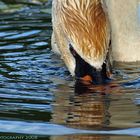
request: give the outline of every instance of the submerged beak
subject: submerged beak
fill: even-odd
[[[111,65],[109,61],[109,60],[108,56],[106,60],[103,64],[101,69],[97,69],[93,67],[82,59],[71,46],[70,50],[75,59],[76,64],[75,71],[76,80],[80,80],[85,83],[91,83],[98,84],[105,83],[110,79],[112,71],[111,70]]]
[[[85,65],[83,66],[87,65],[86,67],[88,68],[86,69],[82,68],[82,65],[78,65],[79,61],[76,66],[76,71],[75,69],[76,77],[77,79],[83,81],[85,84],[85,82],[96,84],[101,84],[105,83],[109,80],[110,80],[111,75],[111,71],[107,71],[108,68],[107,67],[105,63],[103,64],[102,69],[98,69],[100,70],[94,68],[88,64],[87,63],[83,64]],[[80,68],[77,68],[78,67]]]

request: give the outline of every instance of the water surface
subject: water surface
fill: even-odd
[[[38,136],[33,139],[68,140],[89,140],[93,139],[102,140],[139,140],[140,138],[140,63],[115,63],[114,68],[114,79],[108,83],[103,85],[91,85],[87,87],[75,82],[75,81],[70,75],[61,59],[51,52],[51,47],[50,43],[52,30],[51,23],[50,7],[45,5],[43,6],[29,6],[25,5],[16,10],[17,11],[11,9],[2,11],[0,14],[0,88],[0,136]]]

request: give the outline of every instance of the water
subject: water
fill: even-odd
[[[98,140],[140,140],[140,63],[115,63],[114,68],[114,79],[107,84],[103,85],[92,85],[87,87],[75,82],[65,67],[64,63],[56,55],[51,52],[51,47],[50,42],[52,29],[51,22],[50,7],[46,6],[29,6],[25,5],[20,7],[16,12],[14,7],[13,9],[7,9],[0,14],[0,92],[0,139],[24,139],[73,140],[89,140],[93,139]]]

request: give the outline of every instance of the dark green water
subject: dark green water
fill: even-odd
[[[140,63],[115,64],[114,79],[109,83],[105,85],[91,86],[87,88],[81,85],[75,83],[74,79],[69,74],[60,58],[51,52],[51,47],[50,43],[52,30],[51,23],[50,6],[29,6],[25,5],[23,6],[18,6],[18,10],[13,6],[1,11],[0,16],[0,139],[28,139],[63,140],[140,140]]]

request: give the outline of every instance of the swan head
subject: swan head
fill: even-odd
[[[95,67],[91,65],[92,64],[86,62],[73,48],[74,47],[70,46],[70,51],[73,56],[75,60],[75,68],[74,72],[76,77],[76,79],[81,80],[84,82],[92,82],[96,84],[104,83],[107,80],[111,77],[112,70],[111,67],[111,62],[109,56],[111,55],[109,54],[108,53],[106,59],[101,66],[101,68]]]

